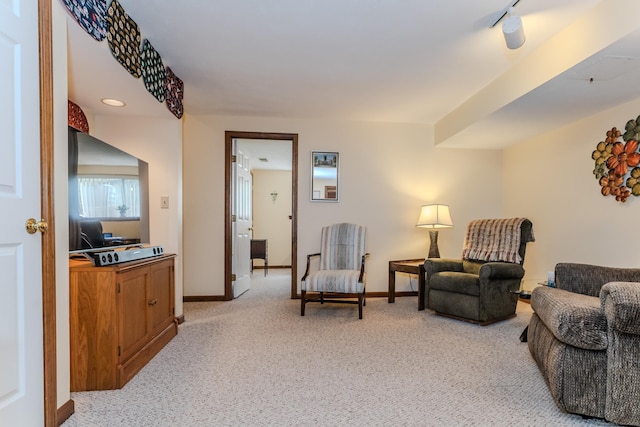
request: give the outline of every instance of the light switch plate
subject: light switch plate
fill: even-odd
[[[169,207],[169,196],[161,196],[161,203],[160,207],[163,209],[168,209]]]

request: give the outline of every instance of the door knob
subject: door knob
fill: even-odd
[[[37,232],[38,231],[42,233],[46,232],[48,228],[48,226],[47,222],[43,219],[37,222],[34,218],[30,218],[26,221],[25,225],[26,229],[29,234],[33,234]]]

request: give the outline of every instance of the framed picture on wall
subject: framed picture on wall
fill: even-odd
[[[339,198],[339,152],[317,151],[313,150],[311,154],[311,201],[337,202]]]

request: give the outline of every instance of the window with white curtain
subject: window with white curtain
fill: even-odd
[[[107,176],[78,175],[79,199],[79,211],[81,217],[88,218],[139,218],[140,214],[140,189],[138,177],[125,175],[119,176],[111,175]]]

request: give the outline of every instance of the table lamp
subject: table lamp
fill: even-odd
[[[439,228],[448,228],[453,227],[448,205],[437,204],[423,205],[417,222],[416,227],[430,228],[429,234],[430,236],[430,245],[428,258],[439,258],[440,256],[437,243],[438,231]]]

